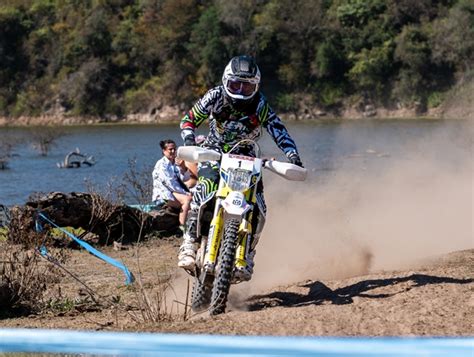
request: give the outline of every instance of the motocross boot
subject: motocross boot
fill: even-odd
[[[195,265],[196,254],[199,247],[199,243],[197,241],[197,212],[190,210],[188,214],[187,222],[187,226],[184,233],[183,238],[183,242],[179,249],[178,260],[178,267],[186,269],[193,269]]]
[[[236,281],[241,281],[239,282],[247,281],[251,280],[253,273],[255,262],[254,264],[254,259],[256,251],[254,250],[250,252],[249,252],[246,257],[246,263],[247,263],[245,267],[235,267],[233,278]]]

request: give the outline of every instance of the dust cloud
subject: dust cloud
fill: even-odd
[[[419,138],[414,143],[405,143],[408,155],[398,157],[390,154],[378,155],[377,150],[369,149],[361,156],[342,158],[335,170],[325,171],[313,167],[306,182],[295,184],[278,177],[270,178],[267,173],[265,195],[268,208],[267,222],[257,248],[255,272],[252,281],[239,287],[235,293],[252,294],[275,286],[300,282],[305,280],[334,279],[361,275],[386,269],[394,270],[406,268],[427,258],[454,251],[473,248],[473,206],[472,121],[466,125],[467,137],[458,137],[451,132],[441,131]],[[454,150],[448,153],[443,150],[447,142]],[[438,148],[431,151],[427,148]]]

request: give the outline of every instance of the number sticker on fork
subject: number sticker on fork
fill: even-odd
[[[242,200],[239,198],[234,198],[232,202],[232,204],[233,204],[240,207],[242,204]]]

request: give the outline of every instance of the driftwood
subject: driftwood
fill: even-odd
[[[95,164],[95,160],[93,156],[89,156],[86,154],[81,154],[79,148],[76,148],[75,151],[69,152],[66,156],[63,162],[56,164],[60,168],[78,168],[85,165],[86,166],[91,166]]]
[[[82,193],[73,193],[67,194],[54,192],[34,201],[28,202],[23,206],[16,206],[11,209],[11,218],[9,234],[9,240],[16,243],[20,243],[35,231],[35,225],[39,211],[57,225],[61,227],[69,227],[79,228],[98,236],[97,243],[102,245],[111,244],[115,241],[125,244],[135,242],[156,231],[161,232],[165,235],[170,235],[176,232],[179,226],[178,213],[167,208],[148,214],[126,205],[115,205],[94,194]],[[40,218],[42,225],[48,224]]]

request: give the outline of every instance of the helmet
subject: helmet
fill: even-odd
[[[261,77],[259,69],[253,57],[243,55],[232,58],[225,68],[222,79],[223,86],[227,95],[233,102],[238,101],[245,101],[250,99],[258,92]]]

